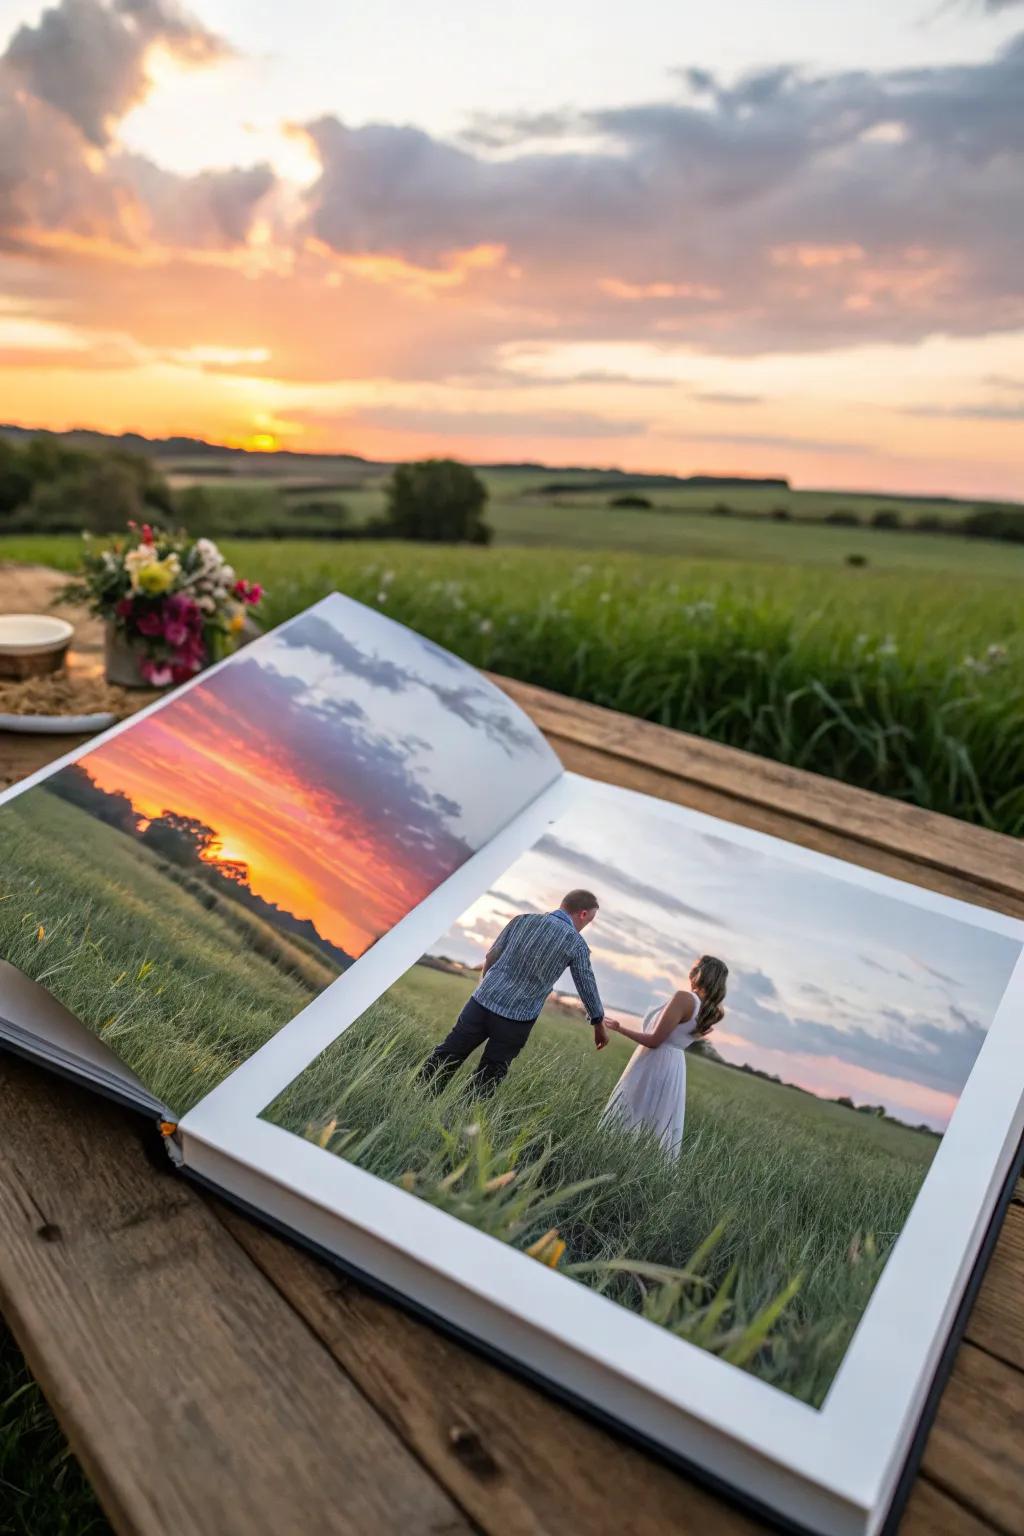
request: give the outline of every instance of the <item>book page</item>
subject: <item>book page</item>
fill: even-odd
[[[627,792],[575,782],[577,797],[566,813],[425,946],[419,957],[267,1106],[262,1119],[305,1143],[304,1160],[337,1158],[430,1210],[408,1223],[432,1234],[433,1252],[450,1251],[443,1227],[467,1226],[495,1252],[466,1266],[465,1277],[502,1262],[546,1266],[564,1285],[664,1330],[667,1349],[681,1339],[815,1409],[822,1407],[926,1183],[1022,957],[1021,924]]]
[[[125,1062],[159,1100],[181,1115],[258,1050],[559,777],[560,763],[527,717],[472,667],[375,611],[335,594],[110,733],[66,763],[7,793],[0,804],[0,957],[46,988]]]

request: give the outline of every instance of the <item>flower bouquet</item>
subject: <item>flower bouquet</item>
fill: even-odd
[[[115,539],[106,547],[94,547],[87,534],[79,575],[61,593],[63,601],[85,603],[91,612],[106,621],[106,674],[109,682],[126,686],[162,687],[184,681],[238,646],[249,612],[262,600],[262,587],[239,578],[211,540],[129,523],[131,540]]]

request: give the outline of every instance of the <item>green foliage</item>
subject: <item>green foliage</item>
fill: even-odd
[[[11,1337],[0,1321],[0,1536],[110,1536],[110,1529],[83,1474],[71,1454],[37,1385],[33,1381]]]
[[[633,493],[625,493],[609,499],[608,505],[612,508],[633,509],[650,509],[653,505],[649,498],[641,494]]]
[[[173,502],[166,482],[148,458],[121,449],[103,452],[72,448],[54,438],[38,437],[20,445],[0,440],[0,525],[7,531],[59,532],[70,531],[108,532],[124,526],[129,520],[144,520],[169,511]]]
[[[406,547],[396,543],[226,545],[225,554],[258,580],[274,583],[261,612],[274,625],[336,588],[373,605],[480,666],[1012,834],[1024,834],[1024,644],[1020,629],[1021,552],[1013,548],[933,540],[951,562],[939,570],[903,567],[905,553],[934,542],[912,532],[859,530],[841,537],[826,529],[774,525],[764,521],[767,548],[813,541],[807,564],[693,559],[577,551]],[[28,540],[0,546],[1,554],[68,567],[79,553],[74,541]],[[841,562],[855,540],[893,552],[891,565],[873,557],[870,569],[845,568]],[[650,517],[661,527],[672,519],[637,512],[614,514],[624,525]],[[817,561],[821,543],[832,549],[828,566]],[[739,523],[746,544],[756,523]],[[738,525],[721,521],[730,538]]]
[[[387,526],[394,535],[401,538],[434,542],[487,544],[492,534],[483,514],[487,499],[487,487],[469,466],[450,459],[430,459],[396,466],[387,489]]]
[[[547,1008],[496,1097],[473,1103],[462,1072],[435,1097],[416,1082],[419,1063],[456,1017],[470,985],[461,978],[418,965],[292,1083],[265,1116],[537,1258],[613,1300],[729,1358],[808,1401],[820,1403],[934,1154],[938,1139],[703,1059],[689,1058],[686,1129],[680,1162],[667,1161],[649,1137],[627,1135],[599,1123],[600,1112],[631,1051],[619,1036],[597,1054],[585,1028]]]

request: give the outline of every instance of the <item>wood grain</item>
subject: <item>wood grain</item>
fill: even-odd
[[[204,1202],[184,1181],[155,1169],[143,1154],[136,1122],[99,1100],[10,1058],[0,1058],[0,1306],[118,1532],[130,1536],[176,1531],[195,1536],[252,1536],[256,1533],[377,1533],[468,1536],[471,1529],[450,1497],[410,1454],[379,1413],[313,1338],[306,1323],[252,1264]]]
[[[968,1324],[966,1338],[995,1357],[1024,1373],[1024,1206],[1014,1202],[1010,1206]]]
[[[661,1536],[668,1530],[684,1536],[751,1536],[765,1527],[620,1437],[565,1409],[533,1387],[480,1358],[221,1204],[217,1213],[241,1246],[303,1316],[345,1371],[371,1395],[389,1423],[488,1536],[563,1536],[568,1529],[600,1536]],[[918,1479],[900,1527],[900,1536],[980,1536],[991,1530],[949,1493]]]
[[[1024,1536],[1024,1375],[969,1344],[959,1350],[955,1368],[944,1393],[925,1451],[922,1466],[929,1479],[1006,1536]]]

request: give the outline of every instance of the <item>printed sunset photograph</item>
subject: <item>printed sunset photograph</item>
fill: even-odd
[[[783,854],[667,817],[657,806],[604,789],[595,799],[579,784],[579,801],[263,1112],[266,1119],[385,1180],[815,1407],[821,1405],[924,1181],[1021,955],[1019,940],[863,885],[812,858],[796,863]]]
[[[543,739],[497,688],[430,642],[337,594],[233,657],[216,673],[0,808],[0,957],[43,984],[179,1116],[332,982],[553,780],[560,766]]]

